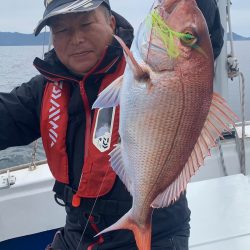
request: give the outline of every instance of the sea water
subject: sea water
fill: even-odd
[[[17,46],[19,47],[11,46],[0,46],[0,92],[10,92],[13,88],[17,87],[23,83],[29,81],[31,78],[39,73],[33,66],[33,61],[35,57],[41,57],[47,49],[40,46]],[[250,47],[250,41],[238,41],[234,43],[236,56],[239,62],[240,71],[244,74],[246,89],[245,87],[246,111],[246,119],[250,121]],[[10,148],[0,151],[0,169],[8,167],[31,162],[34,144],[31,144],[26,146]],[[229,91],[228,102],[232,109],[241,117],[240,108],[240,99],[239,78],[228,81]],[[43,160],[45,157],[41,141],[39,139],[36,156],[37,160]],[[0,123],[1,121],[1,113],[0,115]],[[1,134],[4,131],[0,131]]]

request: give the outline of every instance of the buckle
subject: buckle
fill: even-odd
[[[54,194],[54,199],[57,204],[61,206],[65,207],[66,204],[64,203],[66,202],[62,201],[64,200],[59,197],[58,196],[57,194]]]

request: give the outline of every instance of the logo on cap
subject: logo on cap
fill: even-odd
[[[94,5],[93,0],[78,0],[71,2],[68,5],[63,8],[58,9],[57,13],[59,14],[63,12],[72,11],[76,10],[80,8],[88,8]],[[47,7],[50,3],[54,1],[55,0],[44,0],[45,7],[47,8]],[[54,13],[56,13],[55,11]]]
[[[44,3],[45,7],[46,7],[54,0],[44,0]]]

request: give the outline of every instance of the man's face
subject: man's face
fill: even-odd
[[[77,74],[83,75],[96,65],[101,58],[105,51],[105,50],[112,40],[112,35],[115,28],[115,18],[112,16],[108,18],[103,6],[101,6],[91,12],[75,13],[62,15],[52,18],[50,25],[52,31],[54,48],[59,59],[68,69]]]

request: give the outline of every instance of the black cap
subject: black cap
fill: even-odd
[[[49,18],[57,15],[70,13],[81,12],[90,11],[95,9],[103,3],[105,3],[108,8],[110,9],[110,7],[109,0],[44,0],[45,10],[43,17],[43,18],[38,24],[34,31],[35,36],[37,36],[40,32],[47,24],[47,22]]]

